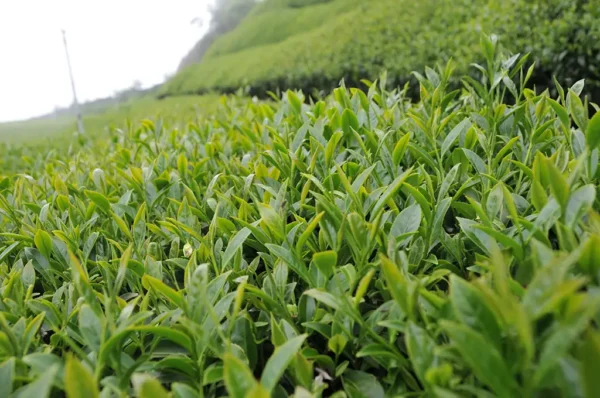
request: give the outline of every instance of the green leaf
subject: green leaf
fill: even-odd
[[[235,321],[231,336],[232,343],[239,345],[244,351],[248,359],[250,368],[254,370],[257,360],[258,351],[257,346],[252,328],[253,328],[252,322],[247,316],[239,316]]]
[[[38,333],[42,325],[46,313],[40,313],[29,321],[25,330],[25,332],[22,337],[22,352],[27,353],[31,344],[34,342],[35,337]]]
[[[226,353],[223,360],[224,362],[224,375],[225,385],[229,394],[233,398],[245,398],[247,392],[251,390],[258,384],[252,373],[246,364],[231,353]]]
[[[270,393],[274,390],[279,380],[293,359],[307,337],[307,335],[303,334],[289,340],[284,344],[276,348],[274,352],[267,362],[263,371],[260,382],[267,392]]]
[[[565,221],[568,226],[573,227],[581,222],[592,207],[596,198],[596,186],[593,184],[587,184],[574,191],[570,196],[565,215]]]
[[[474,286],[455,275],[450,275],[450,301],[457,317],[463,324],[487,337],[488,341],[499,349],[501,342],[502,330],[498,315],[488,301],[485,295]]]
[[[499,397],[511,397],[515,396],[516,388],[515,382],[510,373],[505,361],[495,347],[489,345],[484,336],[468,327],[447,321],[441,321],[440,323],[458,350],[461,356],[477,378],[492,389]]]
[[[290,90],[288,90],[287,93],[287,97],[288,101],[292,107],[293,111],[297,114],[300,114],[302,109],[302,102],[297,95],[297,94]]]
[[[494,158],[493,163],[494,166],[497,165],[512,148],[516,142],[517,143],[520,139],[519,135],[509,140],[499,152],[498,150],[498,152]]]
[[[600,147],[600,112],[597,112],[591,119],[587,127],[586,136],[586,142],[590,150]]]
[[[446,197],[448,193],[450,188],[454,182],[458,173],[459,167],[460,169],[460,164],[457,164],[450,169],[439,188],[437,199],[439,203],[441,201]]]
[[[161,337],[165,338],[177,344],[182,347],[191,352],[193,348],[191,340],[187,335],[180,331],[171,328],[159,326],[136,326],[134,327],[129,327],[128,330],[131,331],[136,331],[148,333]]]
[[[79,331],[87,344],[92,350],[98,351],[101,345],[102,333],[102,324],[100,319],[87,304],[83,304],[79,311]]]
[[[273,255],[281,259],[299,276],[306,282],[312,285],[312,279],[305,264],[290,250],[286,248],[272,244],[267,244],[266,246]]]
[[[342,303],[340,299],[329,293],[325,291],[317,289],[311,289],[304,292],[304,294],[309,296],[326,305],[334,309],[334,310],[338,310],[342,308]]]
[[[222,381],[224,377],[224,369],[223,365],[219,364],[213,364],[204,369],[202,385],[204,386],[216,383]]]
[[[559,363],[567,354],[574,343],[588,326],[597,312],[600,305],[600,301],[597,296],[595,299],[584,302],[578,310],[572,317],[568,323],[558,324],[549,336],[544,342],[543,346],[539,355],[538,365],[533,376],[533,381],[534,385],[540,383]]]
[[[373,398],[385,398],[385,393],[383,388],[375,376],[365,372],[348,369],[344,372],[342,380],[346,392],[352,391],[361,394],[358,396]],[[351,397],[356,395],[349,394]]]
[[[130,241],[134,239],[133,238],[130,232],[128,224],[117,214],[114,212],[110,211],[110,214],[113,219],[117,225],[119,229]]]
[[[430,233],[432,238],[437,238],[442,235],[444,231],[443,226],[444,219],[448,210],[450,207],[452,200],[453,199],[449,197],[445,197],[436,207],[434,217],[432,223],[430,227]]]
[[[495,48],[494,43],[491,38],[491,37],[481,32],[480,37],[480,46],[482,49],[486,59],[488,66],[492,64],[494,60]],[[488,79],[492,79],[492,76],[488,76]]]
[[[470,230],[471,234],[475,229],[483,231],[487,235],[491,237],[501,244],[506,248],[510,248],[513,250],[513,254],[518,258],[523,258],[523,248],[521,244],[511,237],[505,233],[496,230],[490,227],[478,224],[474,224]]]
[[[403,210],[396,218],[391,228],[390,232],[390,236],[395,237],[404,236],[407,234],[412,233],[417,231],[421,223],[422,214],[421,212],[421,208],[419,204],[413,204]],[[397,243],[399,244],[409,239],[407,238]]]
[[[536,179],[532,180],[531,195],[531,200],[535,208],[539,212],[541,212],[543,208],[544,208],[548,201],[548,197],[541,183]]]
[[[149,378],[142,383],[139,394],[139,398],[169,398],[170,395],[168,393],[162,386],[160,382],[154,379]]]
[[[197,390],[186,384],[176,382],[171,385],[172,394],[173,398],[196,398],[202,395]]]
[[[55,380],[55,376],[59,368],[55,365],[46,370],[41,376],[29,384],[26,385],[15,392],[15,398],[49,398],[53,383]]]
[[[560,171],[554,164],[550,159],[546,159],[545,164],[546,171],[548,174],[551,192],[563,210],[563,215],[566,211],[567,206],[569,199],[570,193],[570,189],[566,179]]]
[[[417,376],[422,383],[426,385],[425,373],[435,364],[435,341],[428,335],[426,331],[412,322],[408,322],[405,338],[405,343],[414,369]]]
[[[410,140],[410,134],[406,134],[399,139],[394,148],[392,154],[392,158],[394,165],[398,166],[404,157]]]
[[[35,244],[38,249],[43,256],[49,259],[53,251],[53,245],[51,237],[46,231],[39,229],[36,233],[34,239]]]
[[[600,374],[600,335],[597,333],[590,330],[586,333],[585,340],[579,352],[581,367],[580,373],[584,392],[586,398],[594,398],[600,390],[600,378],[598,378],[598,374]]]
[[[419,190],[409,184],[404,183],[403,188],[407,190],[419,205],[421,208],[426,221],[431,222],[431,207],[429,202]]]
[[[400,188],[406,179],[408,178],[412,171],[412,166],[395,179],[386,189],[377,202],[373,208],[371,213],[373,218],[376,218],[378,214],[383,208],[384,206]]]
[[[585,132],[587,128],[587,120],[584,107],[582,102],[578,95],[569,88],[568,94],[568,98],[570,106],[570,112],[573,119],[581,131]]]
[[[356,116],[352,110],[347,108],[343,111],[342,116],[342,129],[346,136],[351,135],[353,130],[355,131],[359,131],[359,124],[358,120]]]
[[[158,279],[154,278],[147,274],[145,274],[142,279],[143,285],[148,288],[151,288],[157,292],[160,293],[172,303],[181,308],[184,304],[184,301],[180,293],[174,290],[168,286]]]
[[[522,303],[523,307],[531,318],[536,319],[551,311],[553,307],[560,303],[554,301],[554,294],[560,292],[560,287],[562,283],[567,281],[566,276],[568,271],[571,266],[577,259],[577,253],[572,253],[571,255],[547,260],[542,268],[538,269],[533,278],[528,285],[527,289],[522,298]]]
[[[94,191],[86,190],[85,189],[84,193],[91,201],[103,211],[108,214],[111,210],[111,206],[109,200],[102,194]]]
[[[325,150],[325,159],[327,164],[330,164],[337,146],[343,136],[343,134],[341,131],[337,131],[332,135],[327,144]]]
[[[64,381],[66,394],[68,398],[92,398],[99,397],[99,391],[95,380],[93,376],[82,364],[78,359],[71,355],[67,357],[65,368],[65,377]]]
[[[570,121],[568,113],[566,109],[556,101],[550,98],[545,98],[548,103],[550,103],[551,106],[556,113],[561,123],[565,129],[570,129]]]
[[[283,238],[282,221],[280,216],[270,205],[259,203],[258,207],[261,217],[264,222],[273,233],[278,237]]]
[[[296,253],[300,258],[302,254],[301,251],[304,245],[308,240],[324,215],[325,215],[325,212],[320,212],[322,213],[317,214],[308,225],[305,230],[298,239],[296,246]]]
[[[232,260],[235,255],[242,246],[244,242],[251,233],[249,229],[244,227],[239,231],[232,237],[222,258],[221,266],[221,270],[225,270],[230,261]]]
[[[326,279],[329,279],[333,274],[337,264],[337,253],[334,251],[323,251],[325,252],[313,253],[313,261],[320,271],[322,272]]]
[[[475,153],[469,149],[463,148],[463,151],[475,169],[477,173],[484,174],[488,173],[487,172],[487,167],[483,160]]]
[[[595,277],[600,269],[600,236],[597,234],[593,234],[583,243],[580,256],[578,261],[580,268],[590,276]]]
[[[341,334],[337,334],[333,336],[328,340],[328,348],[337,356],[339,356],[343,351],[347,343],[347,338],[345,337]]]
[[[468,130],[471,126],[471,121],[467,118],[465,118],[450,131],[444,140],[442,144],[441,151],[441,157],[443,158],[459,136]]]
[[[0,262],[2,262],[15,248],[21,244],[21,242],[17,241],[11,244],[3,250],[0,254]]]
[[[0,397],[9,397],[13,390],[13,382],[15,374],[15,358],[14,357],[5,360],[0,366]]]
[[[486,253],[489,253],[491,241],[490,237],[483,231],[477,226],[481,225],[472,220],[467,219],[459,217],[457,217],[458,222],[461,229],[473,243],[475,243],[480,249]]]
[[[24,285],[28,287],[28,286],[33,285],[35,284],[36,276],[35,270],[32,261],[29,261],[25,266],[22,271],[21,276],[21,281],[22,279]]]
[[[135,242],[141,243],[144,239],[146,232],[146,224],[145,220],[146,216],[146,202],[143,202],[139,208],[134,220],[132,228],[133,237]]]
[[[382,255],[380,257],[381,265],[385,279],[387,283],[387,286],[392,296],[396,301],[402,310],[406,313],[408,313],[408,289],[407,282],[404,276],[395,264],[386,257]]]
[[[486,205],[486,212],[490,220],[494,220],[498,214],[498,212],[502,209],[503,203],[504,194],[502,188],[502,183],[498,183],[487,196]]]
[[[175,329],[161,326],[131,326],[113,335],[102,345],[99,357],[104,360],[119,347],[121,342],[130,335],[135,332],[149,333],[150,334],[167,339],[185,349],[189,352],[193,351],[191,339],[185,334]]]
[[[158,380],[147,374],[138,373],[133,375],[132,379],[134,387],[138,397],[143,398],[166,398],[171,397]]]

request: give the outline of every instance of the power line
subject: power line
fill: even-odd
[[[74,103],[75,110],[77,114],[77,121],[79,135],[84,133],[83,123],[82,120],[82,116],[77,97],[75,85],[70,59],[67,42],[65,29],[62,30],[64,48],[65,46],[65,51],[68,68],[72,88]]]

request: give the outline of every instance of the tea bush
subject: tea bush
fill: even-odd
[[[524,59],[502,57],[494,40],[482,38],[485,63],[474,78],[465,78],[461,89],[449,91],[453,65],[418,73],[420,101],[410,102],[404,90],[386,90],[385,75],[365,91],[340,86],[320,102],[309,103],[301,92],[288,91],[275,103],[233,96],[223,98],[217,110],[179,124],[144,119],[141,126],[110,131],[105,139],[88,143],[70,155],[40,152],[0,182],[0,396],[138,397],[286,397],[369,397],[404,396],[477,397],[594,397],[599,389],[597,371],[600,367],[600,218],[597,194],[600,114],[588,115],[580,82],[554,96],[524,88],[534,69],[521,67]]]
[[[531,60],[539,64],[531,83],[554,89],[552,75],[569,86],[583,77],[588,78],[587,91],[599,101],[600,61],[600,1],[544,0],[426,0],[418,2],[407,0],[374,0],[366,2],[351,0],[339,0],[298,9],[285,7],[285,1],[267,0],[236,29],[215,42],[203,62],[183,70],[163,87],[160,96],[212,91],[233,92],[239,87],[249,85],[252,93],[264,95],[266,91],[295,87],[311,94],[313,90],[330,90],[338,84],[341,76],[354,86],[363,78],[373,79],[386,69],[391,83],[401,85],[411,79],[411,72],[443,59],[454,58],[460,75],[468,72],[469,64],[481,60],[477,51],[478,31],[495,32],[514,53],[531,53]]]

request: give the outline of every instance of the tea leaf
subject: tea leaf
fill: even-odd
[[[273,354],[266,363],[260,382],[267,392],[271,393],[288,366],[291,362],[302,345],[307,336],[308,335],[300,335],[289,340],[284,344],[276,348]]]
[[[488,345],[484,337],[480,334],[466,326],[459,325],[446,321],[442,321],[441,325],[448,334],[454,344],[467,364],[476,376],[493,390],[497,395],[505,397],[511,397],[516,386],[507,368],[503,359],[495,348]]]
[[[591,119],[587,127],[586,138],[586,142],[590,150],[600,147],[600,112],[597,112]]]
[[[226,353],[224,357],[224,378],[228,393],[235,398],[242,398],[246,397],[246,393],[255,387],[258,383],[245,363],[230,353]]]
[[[68,398],[89,397],[99,397],[99,392],[94,378],[84,366],[73,356],[69,356],[66,361],[65,370],[65,390]]]

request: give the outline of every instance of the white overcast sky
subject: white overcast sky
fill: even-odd
[[[146,87],[162,82],[166,74],[173,73],[181,59],[206,30],[191,23],[194,18],[207,18],[207,0],[0,0],[0,121],[15,120],[39,115],[52,111],[55,106],[67,106],[73,101],[61,33],[61,28],[66,30],[71,59],[79,100],[83,101],[111,95],[117,90],[129,87],[137,79]]]

